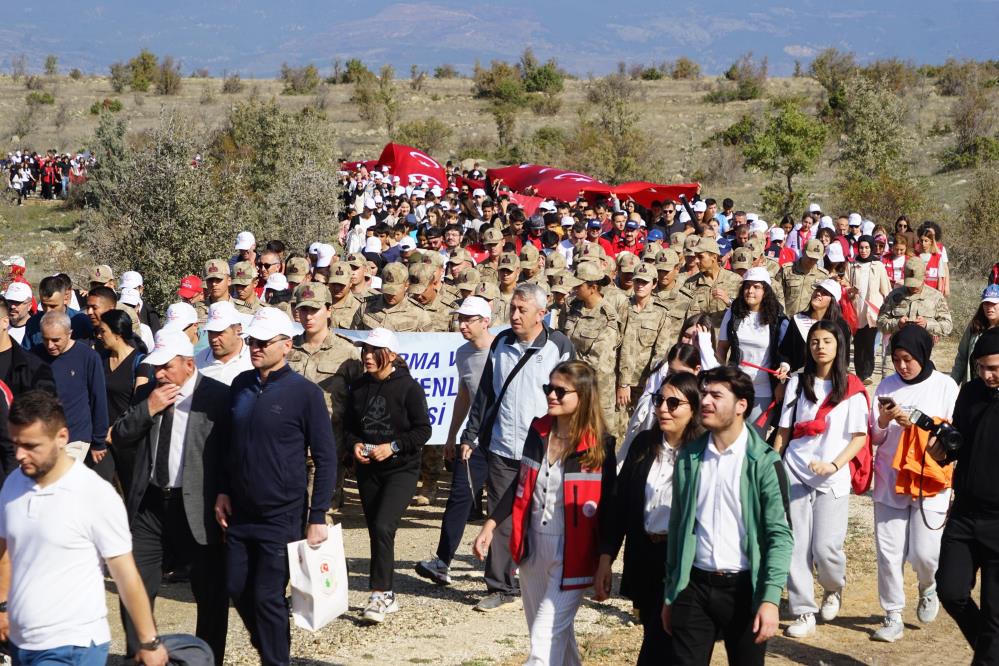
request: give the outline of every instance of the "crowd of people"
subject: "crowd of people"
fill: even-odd
[[[72,187],[80,185],[86,181],[88,168],[93,166],[94,160],[90,154],[79,153],[74,155],[63,153],[50,149],[44,154],[26,150],[7,153],[6,158],[0,161],[0,168],[7,174],[8,180],[7,188],[16,196],[18,205],[22,205],[26,198],[36,196],[46,200],[61,199],[67,198]]]
[[[530,632],[530,664],[579,664],[573,621],[587,589],[600,601],[614,593],[612,566],[624,547],[620,594],[630,599],[645,631],[638,663],[709,664],[716,640],[724,640],[730,663],[763,663],[787,589],[787,637],[806,640],[847,605],[845,543],[851,496],[873,490],[878,591],[885,618],[870,637],[889,643],[903,638],[906,561],[917,574],[917,620],[932,623],[942,605],[955,619],[981,663],[999,663],[999,601],[994,596],[999,540],[992,532],[999,501],[991,470],[999,422],[999,285],[987,284],[949,375],[934,369],[933,343],[952,332],[949,264],[940,225],[878,224],[857,214],[827,215],[816,205],[772,224],[724,199],[664,200],[646,207],[613,198],[544,201],[529,216],[500,183],[471,188],[458,170],[444,188],[361,168],[348,179],[338,236],[300,245],[239,232],[231,257],[206,257],[201,269],[182,278],[161,318],[145,300],[142,274],[96,264],[82,286],[60,272],[29,285],[21,256],[7,260],[13,275],[0,303],[0,441],[7,480],[0,496],[0,537],[10,578],[0,575],[0,624],[19,663],[42,663],[52,651],[77,649],[103,664],[110,636],[103,601],[83,594],[103,590],[102,561],[119,587],[129,658],[162,665],[166,657],[151,611],[163,573],[187,570],[197,607],[195,631],[222,664],[231,600],[264,664],[290,663],[287,543],[305,538],[314,547],[325,541],[353,476],[370,539],[369,600],[359,615],[366,624],[381,624],[404,605],[394,589],[396,531],[408,507],[444,501],[441,478],[451,475],[436,552],[415,569],[435,585],[452,585],[450,568],[469,520],[485,519],[472,549],[485,563],[485,591],[474,610],[488,613],[522,604]],[[446,442],[434,442],[426,396],[405,362],[399,333],[456,332],[466,341],[455,353],[458,386]],[[82,600],[42,619],[30,589],[66,590],[69,575]],[[980,569],[983,583],[980,608],[969,594]],[[52,557],[72,565],[45,568]]]

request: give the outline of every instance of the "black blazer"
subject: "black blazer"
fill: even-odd
[[[221,532],[214,516],[214,504],[218,494],[220,469],[223,454],[231,433],[231,417],[229,387],[222,383],[199,374],[196,383],[186,432],[182,487],[183,502],[191,532],[197,542],[202,545],[221,543]],[[162,413],[150,417],[147,398],[157,385],[153,381],[137,389],[132,405],[112,426],[112,447],[134,452],[135,464],[132,484],[126,503],[129,520],[133,520],[149,485],[154,462],[152,455],[159,437]]]
[[[9,371],[6,377],[1,378],[9,387],[15,398],[25,392],[38,389],[56,395],[55,383],[50,365],[33,353],[29,353],[12,338],[11,359]]]
[[[657,426],[639,433],[632,442],[618,475],[614,499],[608,521],[601,521],[601,555],[609,555],[612,560],[616,558],[626,537],[620,592],[640,607],[644,604],[662,604],[665,586],[666,541],[654,545],[646,535],[644,521],[645,493],[646,483],[656,452],[662,441],[662,433]]]

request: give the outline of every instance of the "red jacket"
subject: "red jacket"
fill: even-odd
[[[604,442],[605,458],[602,469],[583,469],[580,461],[583,453],[594,443],[591,435],[584,438],[565,462],[563,476],[565,533],[561,590],[583,589],[592,585],[598,562],[599,548],[600,520],[609,510],[612,497],[616,466],[614,455],[613,437]],[[520,472],[512,504],[512,529],[510,543],[512,558],[519,564],[529,556],[529,536],[533,495],[538,474],[547,451],[548,436],[552,425],[552,418],[548,415],[533,420],[523,451]],[[494,518],[503,511],[498,506]]]

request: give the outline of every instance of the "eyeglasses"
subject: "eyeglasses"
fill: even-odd
[[[268,268],[281,265],[279,263],[279,262],[268,263],[260,262],[256,264],[258,268]]]
[[[667,410],[671,413],[677,410],[680,405],[689,404],[689,401],[683,400],[673,396],[669,397],[665,397],[660,393],[651,393],[651,400],[654,406],[658,409],[665,403]]]
[[[568,389],[564,387],[551,384],[542,385],[543,392],[546,397],[551,394],[554,394],[555,398],[560,401],[564,398],[566,394],[575,393],[577,391]]]
[[[251,337],[247,339],[247,343],[251,349],[252,348],[265,349],[276,342],[282,341],[288,339],[284,336],[278,336],[269,340],[261,340]]]

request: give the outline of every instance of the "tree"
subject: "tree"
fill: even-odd
[[[401,107],[394,81],[394,70],[391,65],[384,65],[378,77],[366,70],[366,74],[360,75],[359,80],[355,82],[351,101],[357,105],[359,116],[373,127],[384,127],[390,138],[394,133],[396,124],[399,118]]]
[[[284,84],[284,88],[281,94],[292,95],[296,95],[312,93],[319,85],[321,80],[319,74],[318,69],[312,64],[300,67],[291,67],[287,63],[283,63],[281,69],[280,78]]]
[[[45,60],[44,67],[44,71],[47,76],[56,76],[58,73],[58,60],[57,56],[53,54],[49,54]]]
[[[733,63],[725,73],[723,78],[716,82],[715,89],[705,96],[705,101],[716,103],[724,103],[737,100],[742,101],[760,98],[764,92],[768,69],[768,61],[766,57],[757,63],[753,58],[753,53],[749,52]]]
[[[846,83],[857,74],[858,69],[854,54],[850,52],[841,52],[834,48],[828,48],[819,53],[813,60],[809,67],[809,76],[817,81],[824,88],[826,95],[826,101],[822,115],[829,117],[836,117],[843,107]]]
[[[145,92],[156,79],[159,61],[156,55],[146,49],[142,49],[138,55],[129,61],[128,65],[131,75],[130,87],[135,91]]]
[[[492,61],[490,69],[486,69],[476,64],[473,75],[473,92],[476,97],[486,100],[489,113],[493,116],[497,131],[500,156],[512,157],[516,144],[515,134],[517,115],[528,101],[528,95],[521,77],[520,68],[503,61]]]
[[[444,149],[445,145],[452,135],[452,128],[446,123],[437,118],[432,117],[420,120],[408,121],[400,124],[392,138],[393,141],[418,148],[429,154],[434,154]]]
[[[418,92],[422,91],[425,82],[427,77],[427,73],[425,70],[421,70],[418,65],[415,64],[410,67],[410,86],[413,91]]]
[[[182,84],[182,77],[180,71],[180,63],[174,61],[173,56],[165,56],[157,69],[155,84],[156,93],[160,95],[178,95]]]
[[[11,57],[11,76],[13,81],[16,82],[21,78],[25,76],[27,71],[27,62],[25,54],[19,54]]]
[[[987,164],[976,170],[972,184],[972,189],[957,219],[955,233],[950,234],[950,243],[957,252],[960,268],[965,273],[984,274],[994,263],[999,255],[999,168],[994,164]]]
[[[906,110],[903,102],[897,95],[864,77],[851,77],[844,85],[840,121],[842,130],[837,161],[843,170],[864,174],[875,174],[890,168],[894,169],[907,153],[912,139],[906,123]]]
[[[996,135],[997,118],[994,105],[990,97],[990,91],[984,88],[977,80],[977,76],[971,75],[974,81],[962,86],[962,91],[952,104],[950,115],[952,125],[955,131],[955,144],[943,153],[943,169],[957,169],[975,166],[981,163],[999,160],[999,139]]]
[[[701,72],[699,64],[691,59],[683,56],[672,63],[669,69],[669,74],[672,79],[677,80],[695,80],[700,78]]]
[[[131,72],[127,64],[120,62],[115,62],[110,67],[110,81],[112,89],[115,93],[120,93],[124,91],[125,87],[129,85],[132,79]]]
[[[782,185],[770,184],[761,193],[766,211],[776,217],[799,210],[806,194],[796,190],[794,184],[796,178],[813,173],[827,138],[824,124],[802,111],[799,100],[785,97],[772,100],[762,121],[754,133],[752,141],[743,146],[743,155],[746,166],[772,176],[779,176],[783,181]]]
[[[531,93],[537,93],[556,94],[562,92],[564,88],[564,75],[560,72],[556,61],[552,59],[540,65],[529,46],[522,54],[520,63],[521,75],[526,92]]]

